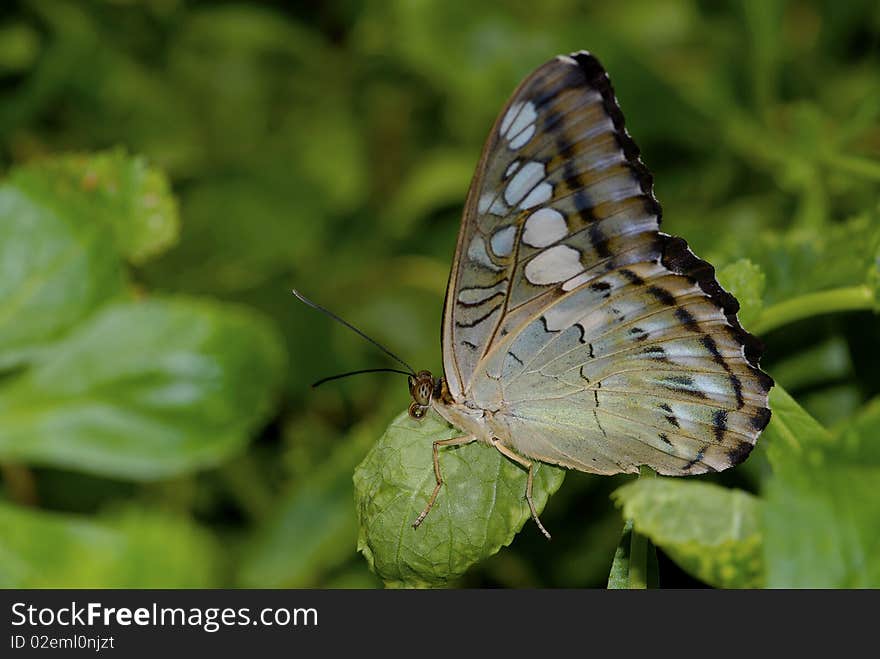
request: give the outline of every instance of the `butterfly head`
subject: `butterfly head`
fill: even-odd
[[[427,370],[423,370],[414,375],[409,376],[409,388],[413,401],[409,408],[409,414],[412,418],[419,419],[423,418],[430,406],[436,390],[439,380],[435,380],[431,373]]]

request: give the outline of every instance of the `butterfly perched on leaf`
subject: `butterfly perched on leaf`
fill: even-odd
[[[769,420],[768,393],[774,381],[759,369],[761,343],[738,324],[738,301],[717,283],[713,266],[693,255],[684,240],[659,232],[661,208],[654,195],[652,178],[628,132],[607,73],[595,57],[584,51],[554,58],[530,74],[513,93],[491,129],[468,194],[447,289],[442,327],[443,377],[424,371],[410,373],[411,417],[421,420],[431,408],[460,432],[454,437],[433,442],[434,489],[413,527],[424,522],[442,488],[441,449],[478,441],[488,444],[528,471],[525,495],[535,522],[546,536],[531,496],[537,462],[598,474],[637,473],[643,464],[664,475],[690,475],[724,470],[746,459]]]
[[[503,108],[489,134],[468,195],[447,290],[442,329],[443,377],[435,379],[425,371],[410,377],[411,415],[418,418],[430,407],[462,432],[463,436],[434,443],[437,487],[416,525],[424,519],[438,493],[442,479],[438,461],[438,448],[475,441],[488,443],[530,471],[527,494],[531,506],[531,475],[536,460],[596,474],[635,472],[644,464],[665,475],[685,475],[724,470],[745,460],[769,420],[768,395],[774,381],[758,368],[762,345],[737,322],[738,301],[717,283],[713,266],[693,255],[684,240],[659,232],[661,208],[653,194],[652,177],[639,158],[639,149],[624,127],[624,119],[606,71],[592,53],[580,52],[551,60],[526,77]]]

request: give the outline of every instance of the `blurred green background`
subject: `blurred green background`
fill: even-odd
[[[743,321],[768,343],[764,367],[821,425],[871,446],[872,462],[855,477],[874,506],[852,518],[876,513],[880,473],[876,438],[880,323],[871,310],[876,289],[880,121],[880,8],[875,1],[783,1],[453,2],[446,0],[233,3],[168,0],[79,2],[22,0],[0,8],[0,156],[7,174],[0,205],[0,407],[0,586],[380,587],[355,547],[358,530],[352,484],[354,468],[409,398],[402,376],[363,376],[311,390],[311,381],[340,371],[391,365],[376,349],[291,298],[292,285],[325,304],[418,367],[441,372],[439,330],[444,292],[466,191],[488,129],[518,80],[554,55],[584,48],[596,54],[609,71],[628,125],[654,178],[667,232],[686,237],[696,253],[716,264],[740,296],[751,295],[755,312]],[[541,517],[555,537],[548,544],[530,523],[512,544],[453,583],[463,586],[604,586],[623,521],[609,494],[630,479],[570,474]],[[809,571],[789,580],[769,576],[766,584],[869,585],[880,573],[870,556],[880,537],[856,524],[859,544],[844,579],[814,582]],[[761,447],[743,467],[707,480],[764,494],[772,463]],[[661,550],[661,586],[717,584]],[[742,272],[756,274],[738,290]]]

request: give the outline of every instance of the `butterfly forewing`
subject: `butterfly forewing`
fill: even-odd
[[[451,279],[444,328],[445,365],[452,392],[465,391],[478,364],[497,335],[559,294],[562,283],[590,269],[641,260],[654,249],[652,242],[658,226],[659,208],[651,195],[644,194],[639,180],[650,177],[635,157],[638,151],[632,143],[622,145],[612,105],[608,104],[608,80],[595,58],[584,53],[555,59],[537,70],[521,84],[498,118],[487,141],[469,195]]]
[[[593,55],[583,52],[557,58],[539,68],[520,85],[498,118],[487,141],[468,198],[448,290],[443,329],[444,369],[452,398],[491,411],[509,447],[528,457],[598,473],[633,471],[645,463],[664,473],[681,474],[723,469],[744,459],[768,420],[767,393],[773,381],[758,369],[759,345],[736,321],[737,301],[716,282],[712,266],[694,256],[683,240],[659,233],[660,207],[652,193],[652,178],[639,159],[639,151],[627,132],[608,77]]]

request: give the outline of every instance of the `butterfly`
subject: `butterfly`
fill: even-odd
[[[410,415],[419,420],[431,408],[463,434],[432,443],[436,486],[413,527],[425,521],[443,485],[439,449],[478,441],[490,445],[528,471],[525,497],[538,528],[549,538],[532,502],[532,482],[537,461],[595,474],[635,473],[644,464],[664,475],[688,475],[725,470],[746,459],[769,420],[768,393],[774,381],[758,367],[763,345],[739,325],[737,300],[717,283],[713,266],[695,256],[683,239],[659,232],[661,208],[653,193],[653,180],[628,132],[608,74],[594,55],[584,51],[554,58],[534,71],[516,89],[492,127],[468,193],[446,295],[442,327],[443,377],[423,371],[409,375]]]

